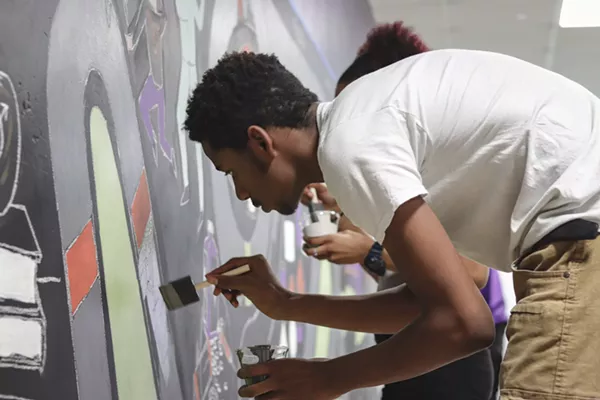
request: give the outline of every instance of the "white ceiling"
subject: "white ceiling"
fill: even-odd
[[[375,19],[378,23],[402,20],[408,25],[413,27],[431,48],[464,48],[488,50],[509,54],[551,69],[579,82],[600,96],[600,28],[559,28],[558,22],[562,0],[370,0]]]

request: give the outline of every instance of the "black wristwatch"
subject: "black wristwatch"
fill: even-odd
[[[383,258],[383,248],[381,244],[375,241],[364,260],[364,266],[371,272],[379,276],[384,276],[386,271],[386,267],[385,262]]]

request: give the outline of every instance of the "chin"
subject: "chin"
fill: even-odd
[[[277,209],[278,213],[279,213],[283,215],[290,215],[294,214],[297,208],[298,208],[298,204],[296,204],[292,206],[290,205],[285,205],[281,206]]]

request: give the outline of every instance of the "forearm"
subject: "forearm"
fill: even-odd
[[[356,389],[405,380],[424,374],[456,360],[463,358],[490,345],[493,336],[493,322],[490,311],[480,307],[481,313],[470,324],[484,324],[488,327],[468,326],[457,320],[449,310],[446,316],[441,313],[427,315],[423,314],[413,323],[383,343],[367,349],[328,361],[328,372],[332,374],[331,380],[333,385],[340,385],[341,392],[345,393]],[[488,335],[481,335],[481,332],[490,332],[492,336]]]
[[[285,308],[283,319],[323,326],[337,329],[370,333],[396,333],[419,316],[421,309],[415,297],[405,284],[401,286],[372,294],[352,296],[331,296],[308,294],[293,294]]]
[[[493,319],[489,308],[474,282],[481,283],[487,275],[485,267],[460,257],[433,211],[421,197],[417,196],[398,207],[391,222],[386,230],[384,245],[399,268],[421,306],[422,310],[417,319],[390,339],[377,346],[326,362],[324,373],[331,374],[330,382],[337,392],[344,393],[358,388],[375,386],[391,382],[409,379],[431,371],[451,362],[469,355],[492,344],[495,333]]]
[[[464,266],[471,277],[479,289],[482,289],[486,286],[489,275],[489,268],[482,265],[464,256],[459,255]],[[384,248],[382,255],[387,269],[393,271],[398,271],[388,251]]]

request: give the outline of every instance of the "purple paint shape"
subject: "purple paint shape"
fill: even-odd
[[[208,335],[208,339],[211,340],[219,337],[219,332],[215,330],[216,331],[209,331]]]
[[[152,144],[156,146],[156,134],[157,134],[161,148],[165,157],[171,164],[173,161],[173,156],[174,152],[166,137],[165,120],[165,107],[164,90],[155,83],[153,75],[150,73],[140,94],[139,101],[140,113],[146,129],[149,138]],[[157,112],[157,126],[158,131],[156,133],[152,123],[151,112]]]

